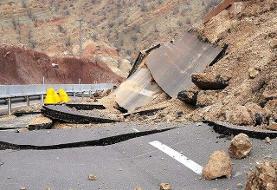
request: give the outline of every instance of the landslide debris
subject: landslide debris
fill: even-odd
[[[277,161],[275,160],[271,160],[273,161],[264,161],[260,163],[257,164],[256,167],[255,171],[251,172],[248,176],[246,185],[245,190],[261,190],[259,189],[266,190],[276,190],[277,188]]]
[[[215,64],[209,67],[199,76],[192,76],[196,82],[197,86],[202,88],[198,94],[205,94],[208,88],[210,88],[208,81],[212,84],[216,81],[214,76],[232,77],[228,80],[228,86],[221,90],[215,91],[206,96],[210,100],[203,104],[203,95],[198,101],[198,96],[196,102],[199,106],[187,118],[194,120],[218,120],[240,125],[252,125],[264,128],[268,128],[269,121],[276,122],[276,115],[277,69],[277,51],[274,45],[271,45],[277,37],[277,10],[276,1],[268,0],[262,1],[258,0],[240,2],[240,12],[234,12],[234,7],[238,6],[237,2],[229,9],[223,11],[205,24],[201,25],[197,30],[210,41],[219,45],[228,44],[228,48],[225,56]],[[201,81],[207,80],[204,85],[200,85],[196,78]]]

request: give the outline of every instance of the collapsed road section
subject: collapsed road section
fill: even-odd
[[[52,119],[70,123],[77,123],[81,124],[96,123],[108,123],[120,121],[118,120],[109,118],[102,115],[98,112],[95,111],[94,114],[90,115],[87,114],[70,108],[64,105],[49,105],[47,106],[43,106],[42,111],[43,114],[48,117]]]
[[[116,92],[116,100],[120,107],[130,112],[134,111],[138,108],[143,106],[149,103],[161,93],[165,93],[174,98],[176,98],[179,92],[192,86],[191,75],[194,73],[202,71],[208,66],[216,62],[224,53],[227,47],[221,48],[213,45],[202,40],[196,35],[191,32],[186,32],[182,38],[176,41],[172,41],[159,46],[154,49],[147,55],[140,59],[140,63],[137,63],[132,71],[133,74],[124,82],[119,87]]]

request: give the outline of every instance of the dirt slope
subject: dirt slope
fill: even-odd
[[[42,78],[44,75],[46,83],[78,83],[80,78],[81,83],[88,83],[111,82],[117,83],[121,82],[122,78],[117,75],[110,70],[105,64],[90,61],[87,59],[80,59],[71,57],[57,58],[52,58],[43,53],[28,49],[18,47],[10,46],[0,46],[0,63],[1,67],[0,72],[0,84],[31,84],[42,83]]]

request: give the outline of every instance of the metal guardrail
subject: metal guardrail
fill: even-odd
[[[56,90],[60,89],[58,88],[62,88],[67,92],[71,93],[88,92],[94,92],[98,90],[104,90],[113,88],[114,84],[110,83],[102,83],[98,84],[42,84],[22,85],[0,85],[0,98],[24,97],[26,96],[41,95],[45,94],[47,89],[52,87]]]
[[[31,105],[30,104],[30,100],[29,97],[32,96],[40,96],[41,101],[43,104],[43,99],[47,89],[49,88],[53,88],[56,90],[63,88],[66,92],[75,94],[78,93],[82,93],[87,92],[90,94],[99,90],[104,90],[111,89],[115,86],[111,83],[100,83],[98,84],[42,84],[20,85],[0,85],[0,100],[3,99],[7,100],[8,108],[8,113],[11,114],[11,106],[12,102],[11,99],[20,97],[24,97],[26,98],[27,106]]]

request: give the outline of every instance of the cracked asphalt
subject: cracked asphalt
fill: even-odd
[[[92,146],[42,150],[12,150],[10,149],[0,150],[0,189],[10,190],[19,189],[24,186],[29,190],[34,190],[50,188],[52,190],[60,189],[67,190],[116,189],[117,190],[132,190],[138,186],[146,190],[152,190],[159,189],[160,182],[168,182],[172,185],[174,190],[199,189],[238,189],[242,188],[238,184],[244,185],[246,174],[255,164],[259,160],[270,158],[277,158],[277,144],[276,139],[272,139],[272,145],[268,144],[263,140],[253,139],[253,149],[250,156],[242,160],[233,160],[233,174],[231,179],[227,179],[223,178],[212,181],[205,181],[197,174],[175,159],[149,144],[151,141],[158,141],[173,149],[202,166],[206,164],[211,153],[216,150],[223,150],[227,151],[230,139],[214,132],[213,129],[205,124],[199,126],[195,124],[187,125],[161,124],[157,126],[135,126],[132,124],[111,124],[111,127],[90,129],[50,130],[44,130],[27,133],[17,134],[14,138],[14,133],[9,135],[5,132],[0,132],[0,141],[8,141],[19,144],[34,144],[38,146],[45,145],[56,145],[62,143],[76,142],[100,139],[105,137],[144,131],[158,128],[161,129],[174,126],[179,127],[170,130],[153,134],[146,134],[143,136],[120,141],[106,146]],[[96,181],[88,180],[88,175],[96,175]]]

